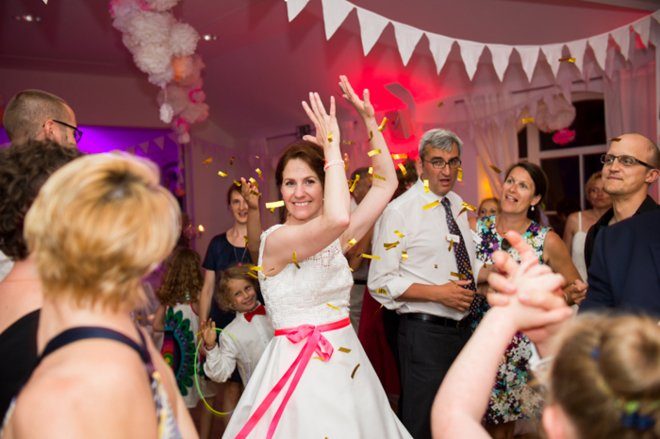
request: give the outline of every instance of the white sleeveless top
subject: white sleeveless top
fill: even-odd
[[[571,253],[572,259],[583,281],[587,282],[587,269],[585,261],[584,251],[587,232],[582,230],[582,213],[581,210],[578,214],[578,231],[574,235],[572,240]]]

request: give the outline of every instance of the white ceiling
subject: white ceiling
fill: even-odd
[[[353,12],[329,42],[325,40],[320,0],[313,0],[293,22],[288,23],[285,0],[183,0],[174,13],[202,33],[214,33],[217,41],[199,43],[198,50],[206,64],[204,85],[213,121],[237,138],[260,134],[272,134],[286,126],[293,127],[306,121],[298,105],[310,89],[326,94],[336,92],[336,78],[340,73],[349,75],[358,87],[368,86],[381,111],[401,104],[384,89],[385,84],[397,82],[407,88],[418,101],[463,94],[470,84],[455,46],[443,71],[438,76],[428,50],[428,42],[423,38],[407,67],[402,66],[394,41],[393,29],[388,26],[369,56],[363,57],[357,18]],[[397,21],[454,38],[506,44],[541,44],[568,41],[602,33],[638,19],[660,7],[659,0],[391,0],[351,0],[355,4]],[[41,0],[1,0],[0,5],[0,67],[112,74],[145,76],[134,67],[130,54],[122,45],[119,33],[111,25],[107,0],[50,0],[46,6]],[[474,83],[492,82],[494,77],[489,57],[484,55]],[[39,24],[28,24],[16,21],[14,16],[33,13],[43,18]],[[519,81],[522,73],[513,68],[506,72],[505,83]]]

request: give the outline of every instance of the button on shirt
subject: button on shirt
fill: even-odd
[[[212,349],[207,352],[206,362],[204,364],[204,372],[212,380],[218,382],[225,382],[237,367],[244,385],[248,382],[254,370],[266,347],[274,335],[274,329],[269,317],[265,315],[255,315],[250,322],[246,320],[243,313],[237,313],[233,321],[228,324],[220,334],[219,343]]]
[[[389,309],[394,309],[399,313],[424,313],[459,320],[468,314],[435,302],[410,302],[393,300],[400,296],[414,283],[430,285],[441,285],[458,279],[450,274],[459,272],[454,251],[449,249],[447,220],[444,207],[440,203],[442,198],[430,191],[425,193],[422,181],[418,180],[409,190],[389,204],[375,225],[372,253],[382,258],[371,262],[368,281],[368,287],[374,299]],[[454,192],[449,192],[446,196],[450,199],[452,212],[464,239],[475,280],[483,264],[476,259],[476,248],[474,235],[469,226],[466,212],[461,213],[463,199]],[[384,244],[399,241],[398,246],[385,251]],[[424,207],[435,201],[437,205],[424,211]],[[396,235],[395,229],[403,234],[403,239]],[[403,250],[407,252],[407,259],[402,259]]]

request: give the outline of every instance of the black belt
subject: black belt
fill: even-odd
[[[367,280],[354,280],[354,284],[357,285],[367,285]]]
[[[465,328],[469,326],[468,319],[457,320],[423,313],[404,313],[401,317],[411,320],[423,321],[429,323],[435,324],[447,327],[461,328]]]

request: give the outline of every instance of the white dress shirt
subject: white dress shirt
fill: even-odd
[[[206,361],[204,365],[204,372],[212,380],[218,382],[225,382],[237,367],[244,385],[248,382],[254,370],[266,347],[274,335],[274,329],[270,319],[267,315],[255,315],[250,322],[246,320],[243,313],[236,313],[236,317],[220,332],[219,343],[212,349],[207,351]]]
[[[400,296],[414,283],[430,285],[439,285],[458,279],[450,273],[458,273],[454,251],[449,251],[448,229],[445,209],[440,203],[442,198],[430,191],[425,193],[422,181],[418,180],[409,190],[389,204],[375,225],[372,253],[382,259],[372,261],[369,269],[368,287],[373,297],[389,309],[394,309],[399,313],[423,313],[459,320],[468,314],[435,302],[410,302],[393,300]],[[483,263],[476,259],[475,236],[470,229],[466,212],[459,214],[462,208],[462,198],[453,192],[446,194],[450,201],[453,214],[463,237],[474,275],[475,281]],[[397,246],[389,250],[384,249],[384,243],[392,243],[399,241]],[[438,200],[437,206],[423,210],[428,205]],[[407,251],[408,259],[402,259],[403,251]],[[395,230],[403,234],[403,238],[396,235]]]

